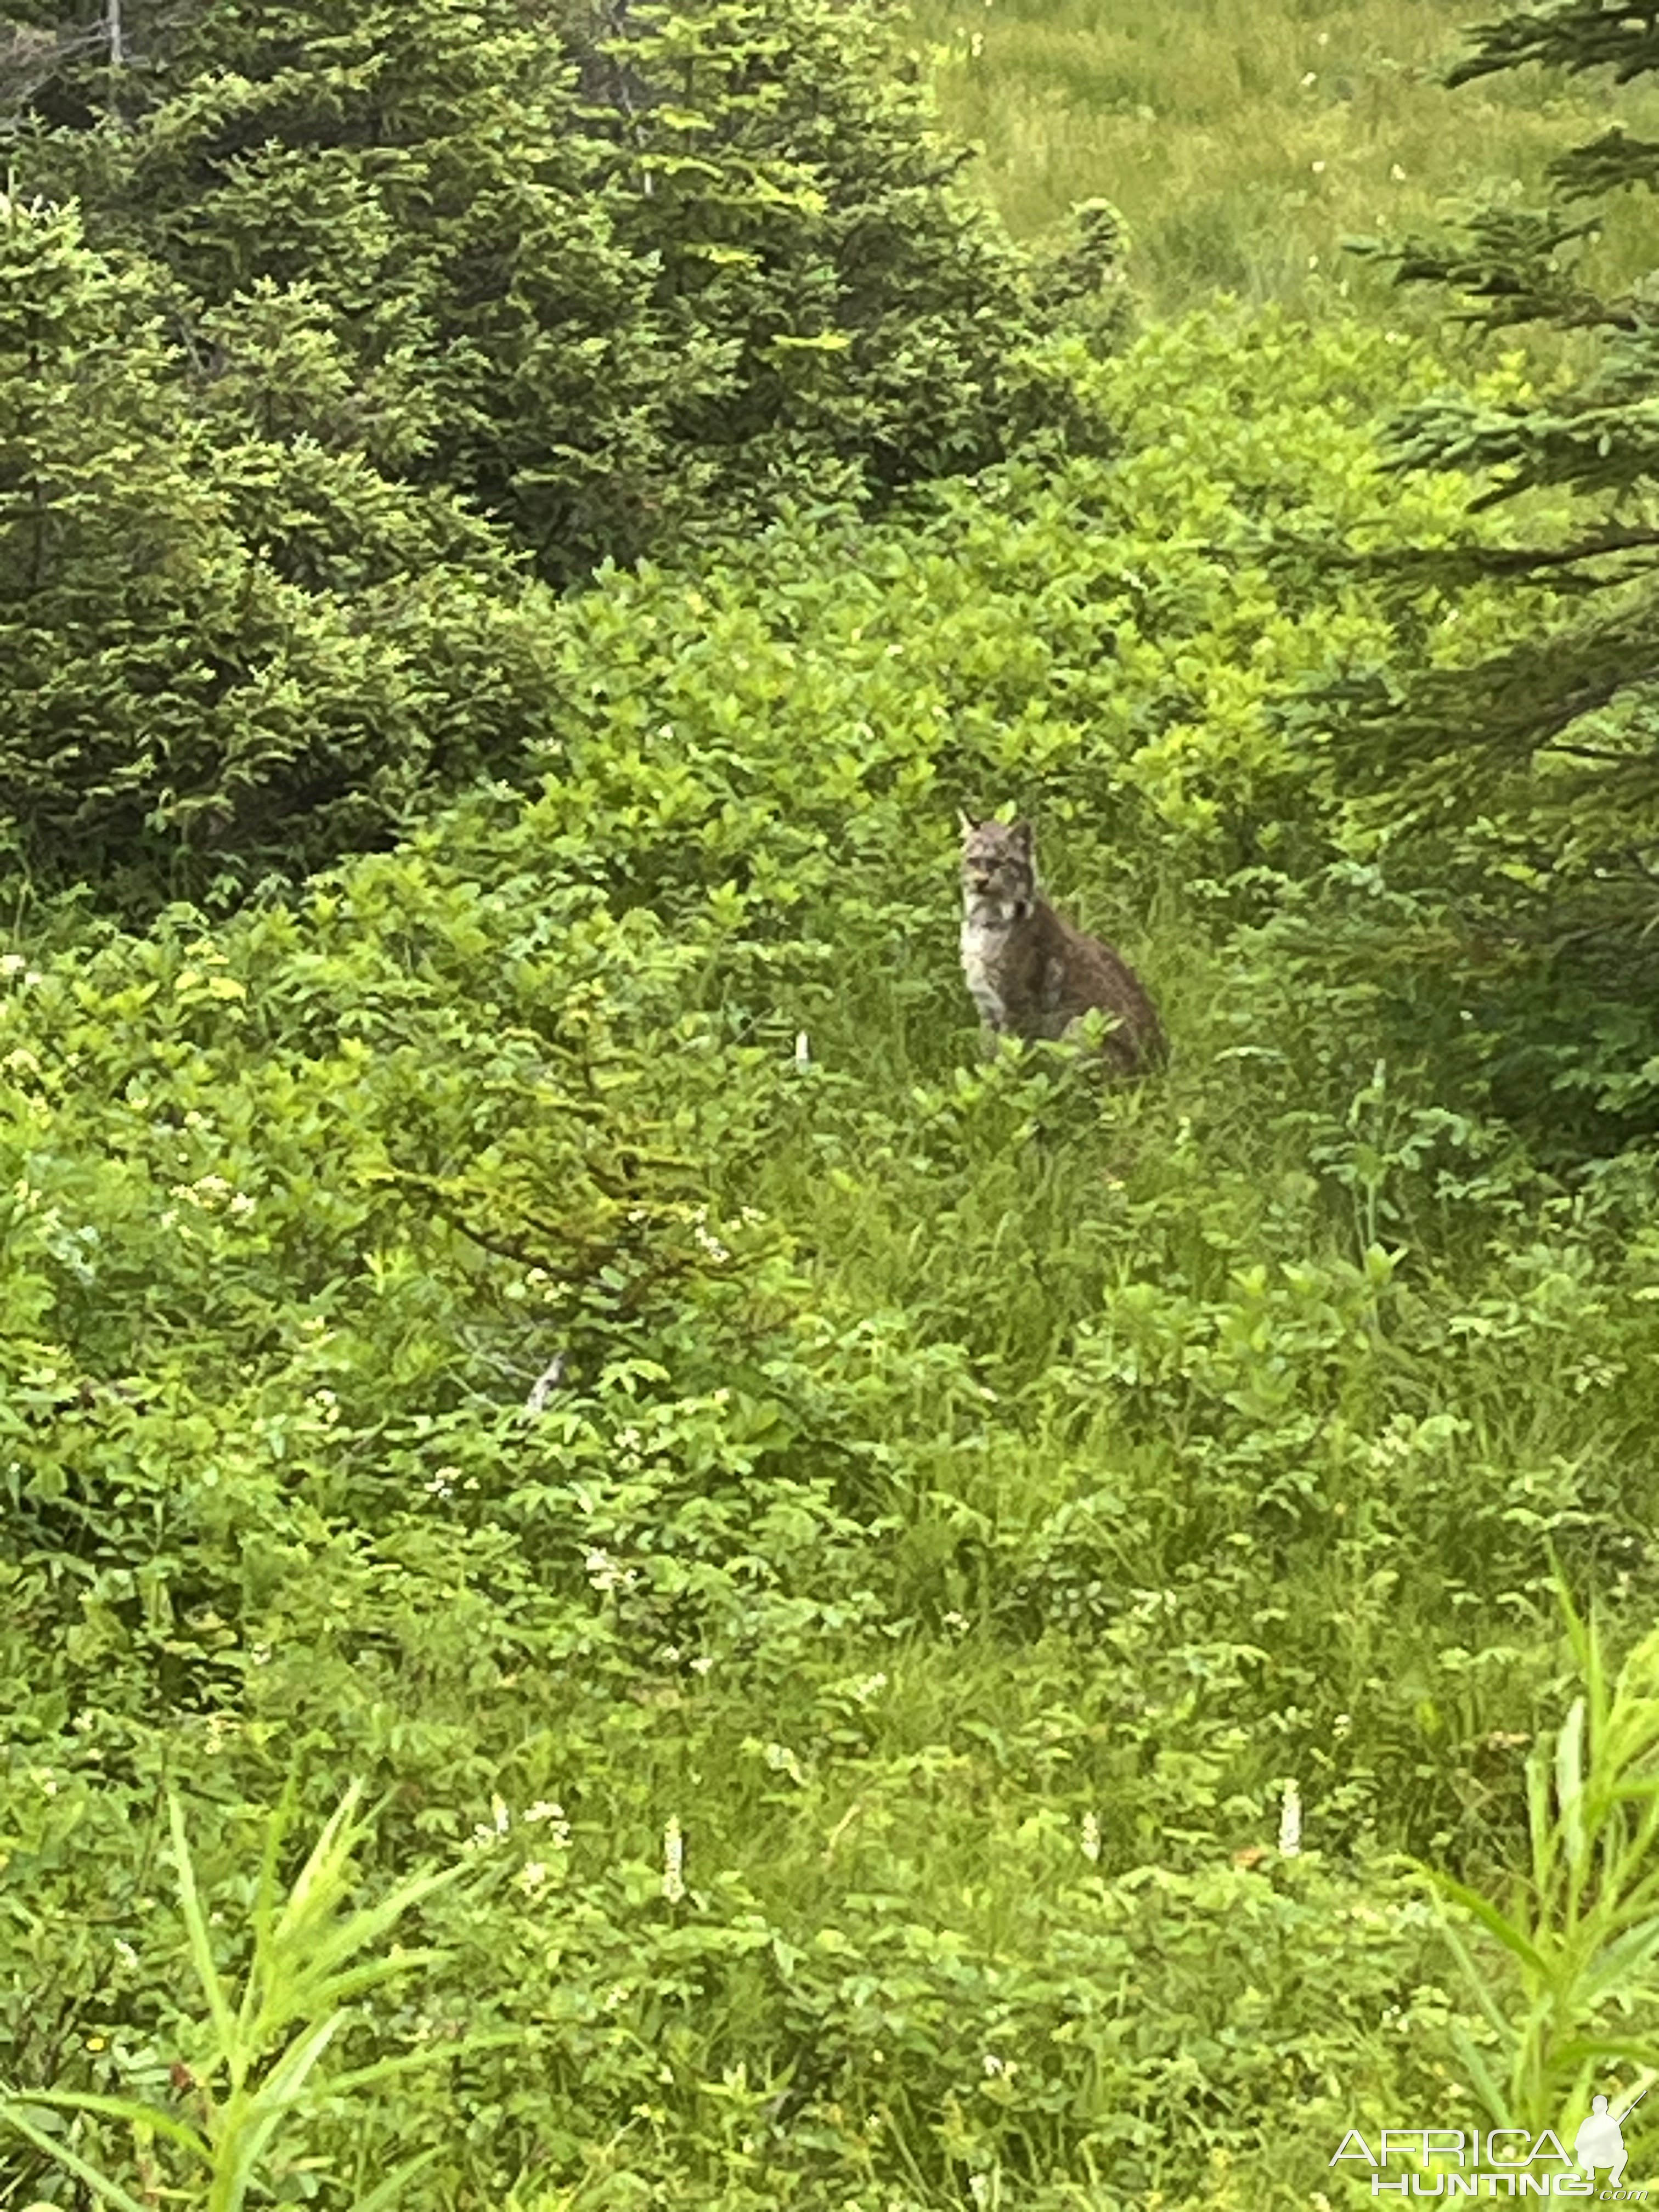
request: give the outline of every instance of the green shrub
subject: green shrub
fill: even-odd
[[[342,359],[315,324],[289,323],[264,346],[254,309],[216,327],[242,410],[267,416],[264,429],[202,415],[161,326],[161,295],[149,273],[95,253],[74,214],[11,200],[0,213],[0,419],[9,488],[0,514],[0,688],[8,703],[0,755],[0,807],[27,863],[51,880],[75,872],[142,909],[165,898],[169,880],[201,893],[222,872],[243,885],[269,866],[319,865],[348,848],[386,841],[431,787],[508,756],[544,724],[546,678],[535,603],[488,532],[453,500],[399,488],[340,427]]]

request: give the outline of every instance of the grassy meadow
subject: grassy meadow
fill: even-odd
[[[1528,204],[1550,158],[1622,118],[1635,133],[1652,136],[1659,108],[1651,92],[1530,70],[1446,89],[1437,74],[1460,50],[1459,29],[1493,14],[1464,0],[1175,0],[1154,8],[1127,0],[914,0],[908,15],[918,53],[932,72],[946,125],[981,149],[973,174],[1017,235],[1037,237],[1063,221],[1072,204],[1101,195],[1120,208],[1130,228],[1133,277],[1164,308],[1221,289],[1248,301],[1280,301],[1314,315],[1346,302],[1370,313],[1419,321],[1431,307],[1391,291],[1385,274],[1343,252],[1344,242],[1433,228],[1474,198]],[[1625,273],[1651,264],[1659,222],[1641,205],[1620,211],[1602,250],[1611,269]]]

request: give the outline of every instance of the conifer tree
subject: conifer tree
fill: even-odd
[[[13,495],[1,519],[14,581],[0,585],[0,800],[37,860],[125,871],[137,886],[198,888],[212,866],[310,865],[392,833],[427,784],[507,755],[549,707],[522,556],[554,582],[798,505],[875,501],[919,479],[979,466],[1037,427],[1094,438],[1035,341],[1066,308],[1064,269],[1044,283],[951,181],[961,158],[938,143],[864,0],[23,0],[32,21],[0,70],[9,166],[21,187],[0,265],[0,389]]]
[[[27,186],[81,199],[95,246],[146,252],[179,280],[178,312],[210,379],[216,363],[196,325],[262,286],[320,311],[380,419],[404,419],[398,474],[456,489],[510,526],[556,580],[578,580],[603,556],[627,557],[692,528],[774,510],[784,498],[878,497],[909,480],[982,465],[1067,403],[1030,350],[1046,319],[1021,257],[950,182],[961,156],[941,149],[863,0],[551,0],[540,19],[510,0],[130,0],[123,68],[66,46],[61,66],[30,94],[14,155]]]
[[[1508,526],[1482,546],[1425,554],[1408,570],[1412,591],[1440,579],[1486,579],[1507,595],[1502,609],[1479,611],[1480,645],[1430,667],[1358,669],[1314,708],[1393,850],[1437,877],[1474,939],[1534,949],[1584,1015],[1596,992],[1659,1004],[1659,276],[1609,293],[1589,276],[1609,196],[1659,183],[1659,147],[1616,127],[1554,162],[1544,204],[1481,209],[1453,239],[1413,239],[1388,251],[1401,283],[1435,283],[1453,291],[1459,316],[1479,325],[1574,334],[1571,355],[1556,344],[1528,403],[1492,407],[1455,394],[1413,410],[1395,425],[1394,459],[1401,467],[1465,469],[1479,480],[1473,507],[1498,509]],[[1454,83],[1530,64],[1575,72],[1607,71],[1619,86],[1659,69],[1651,11],[1560,0],[1517,10],[1473,33],[1473,46],[1449,73]],[[1591,365],[1567,374],[1561,360],[1583,360],[1588,333]]]
[[[428,785],[501,757],[531,734],[546,690],[532,616],[520,610],[520,581],[485,526],[447,499],[388,483],[345,434],[354,394],[330,336],[258,295],[204,326],[221,353],[224,419],[201,405],[164,331],[154,280],[139,264],[118,265],[88,246],[74,211],[12,202],[0,205],[0,817],[37,867],[108,878],[137,903],[202,889],[234,855],[240,870],[319,863],[392,832]],[[252,434],[248,417],[264,416],[274,434]]]

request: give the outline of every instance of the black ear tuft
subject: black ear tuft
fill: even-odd
[[[958,810],[958,822],[963,838],[972,836],[979,826],[965,811]]]
[[[1013,824],[1012,833],[1015,843],[1028,860],[1031,858],[1034,847],[1034,827],[1029,820],[1021,820]]]

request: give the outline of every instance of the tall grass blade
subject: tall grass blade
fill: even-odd
[[[21,2100],[0,2099],[0,2110],[16,2100],[28,2106],[42,2106],[60,2109],[83,2111],[118,2119],[126,2124],[148,2127],[205,2161],[211,2160],[211,2148],[204,2137],[187,2124],[135,2100],[91,2092],[46,2090],[31,2090]]]
[[[153,2208],[142,2205],[119,2185],[69,2148],[31,2124],[21,2116],[12,2100],[0,2101],[0,2118],[97,2195],[100,2199],[118,2208],[118,2212],[153,2212]]]
[[[436,2148],[420,2153],[389,2174],[366,2196],[357,2198],[350,2208],[350,2212],[386,2212],[395,2203],[410,2181],[434,2160],[439,2154]]]
[[[1430,1869],[1431,1878],[1437,1889],[1477,1919],[1498,1942],[1537,1977],[1547,1984],[1554,1980],[1554,1967],[1524,1932],[1480,1894],[1443,1873]]]
[[[176,1865],[181,1910],[185,1917],[192,1960],[211,2017],[217,2045],[216,2060],[231,2070],[233,2081],[240,2078],[235,2071],[240,2049],[235,2020],[217,1968],[207,1921],[201,1904],[181,1808],[176,1796],[168,1793],[168,1814]]]
[[[1586,1700],[1582,1697],[1575,1700],[1557,1736],[1554,1757],[1554,1774],[1558,1816],[1565,1844],[1569,1872],[1575,1884],[1583,1881],[1587,1856],[1583,1808],[1583,1761]]]

